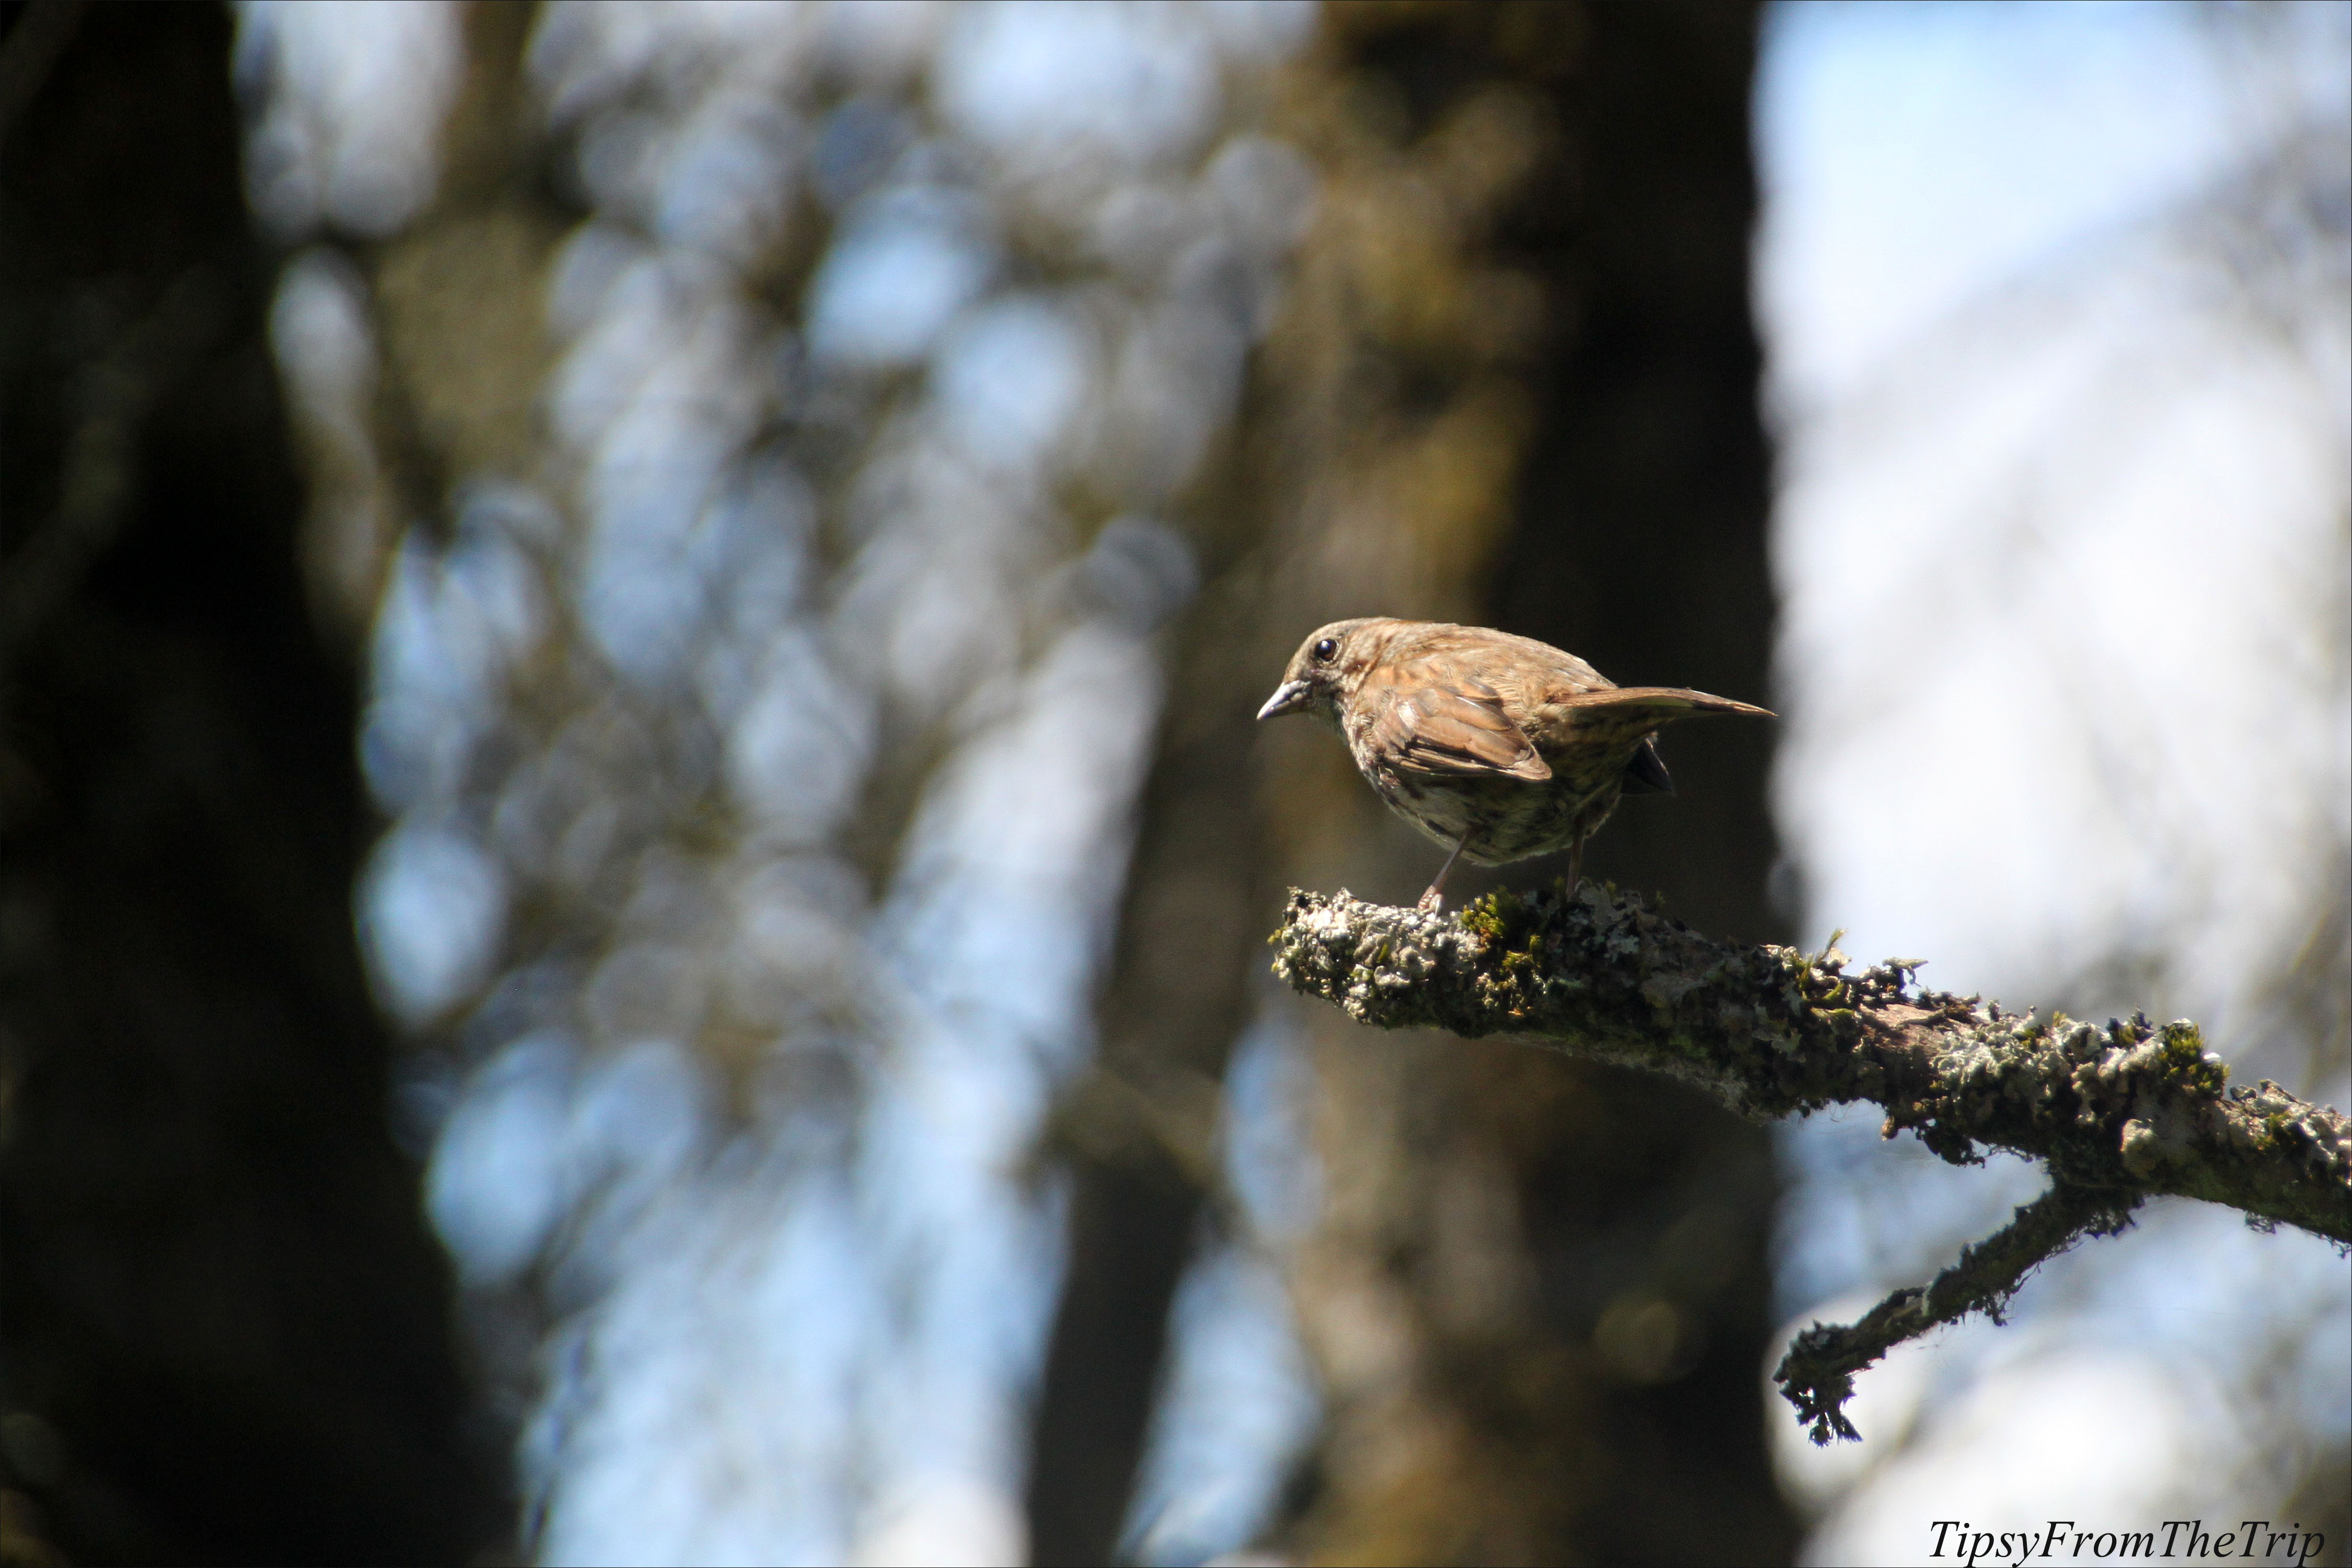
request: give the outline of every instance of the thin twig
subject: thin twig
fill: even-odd
[[[2127,1226],[2139,1197],[2060,1184],[2029,1205],[2018,1208],[2011,1224],[1994,1236],[1964,1249],[1958,1261],[1939,1274],[1925,1289],[1914,1286],[1895,1292],[1850,1327],[1815,1324],[1798,1334],[1773,1376],[1817,1445],[1860,1436],[1842,1408],[1853,1392],[1853,1375],[1880,1359],[1892,1346],[1979,1310],[1999,1322],[2009,1300],[2032,1268],[2087,1236],[2113,1236]]]

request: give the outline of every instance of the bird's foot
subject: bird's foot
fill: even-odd
[[[1423,894],[1416,906],[1417,910],[1423,912],[1441,912],[1443,909],[1443,899],[1439,889],[1433,886]]]

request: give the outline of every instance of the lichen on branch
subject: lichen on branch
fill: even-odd
[[[1851,1373],[1894,1342],[1970,1310],[1991,1310],[2037,1262],[2084,1234],[2106,1234],[2146,1196],[2174,1194],[2231,1206],[2263,1226],[2284,1222],[2352,1245],[2352,1120],[2270,1084],[2229,1089],[2227,1068],[2186,1019],[2158,1026],[2139,1016],[2098,1026],[2054,1014],[2045,1018],[1917,986],[1918,961],[1893,960],[1851,973],[1845,954],[1730,942],[1696,932],[1640,897],[1587,884],[1576,892],[1496,893],[1450,915],[1295,891],[1272,942],[1276,974],[1372,1026],[1443,1028],[1465,1037],[1503,1036],[1683,1079],[1757,1120],[1864,1100],[1885,1108],[1885,1136],[1908,1130],[1947,1162],[1978,1164],[1991,1148],[2042,1161],[2053,1191],[1904,1307],[1900,1292],[1854,1329],[1814,1332],[1853,1335],[1801,1383],[1783,1365],[1784,1383],[1820,1439],[1853,1432],[1839,1411]],[[1874,1343],[1851,1368],[1836,1364]]]

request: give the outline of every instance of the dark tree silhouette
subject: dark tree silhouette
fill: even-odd
[[[14,6],[0,54],[0,384],[7,457],[0,476],[0,1245],[2,1555],[12,1561],[418,1562],[472,1558],[500,1532],[495,1462],[467,1434],[444,1259],[422,1226],[415,1166],[391,1138],[387,1039],[364,985],[350,919],[352,876],[372,825],[355,766],[352,654],[313,626],[296,552],[301,501],[265,331],[272,261],[248,226],[223,8]]]

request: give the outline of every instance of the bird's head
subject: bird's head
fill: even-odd
[[[1292,712],[1307,712],[1337,724],[1340,704],[1352,693],[1385,646],[1390,629],[1404,624],[1386,617],[1361,617],[1327,624],[1307,636],[1286,666],[1280,684],[1257,714],[1260,721]]]

